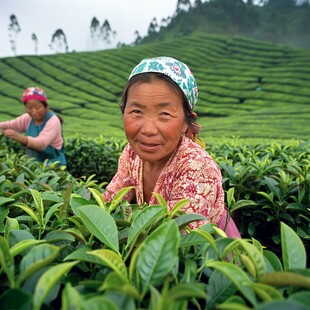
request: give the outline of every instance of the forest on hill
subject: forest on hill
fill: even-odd
[[[147,36],[141,38],[138,34],[136,39],[135,44],[140,44],[152,42],[159,42],[165,39],[177,37],[180,35],[188,35],[197,31],[212,34],[222,34],[234,36],[242,36],[282,44],[310,48],[310,1],[286,0],[262,0],[258,1],[252,0],[213,0],[207,1],[195,0],[193,5],[190,0],[178,0],[176,11],[172,17],[168,17],[159,22],[154,18],[151,22],[149,27]]]

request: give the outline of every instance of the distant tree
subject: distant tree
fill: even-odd
[[[137,29],[134,33],[135,37],[134,43],[132,44],[136,45],[140,44],[142,39],[138,30]]]
[[[62,29],[57,29],[53,35],[52,38],[50,45],[49,45],[51,49],[55,51],[56,53],[67,52],[69,50],[66,37]]]
[[[171,17],[168,16],[167,18],[162,18],[160,25],[160,29],[162,27],[167,27],[171,21]]]
[[[116,46],[118,48],[124,47],[128,45],[124,44],[126,43],[118,42]]]
[[[177,4],[176,13],[177,14],[178,14],[182,11],[186,11],[186,12],[191,8],[191,4],[190,0],[178,0]]]
[[[92,43],[92,47],[93,49],[97,49],[97,44],[100,39],[101,35],[100,28],[100,24],[99,20],[95,17],[93,17],[92,21],[91,19],[90,32]]]
[[[38,41],[37,37],[35,33],[32,33],[31,38],[34,44],[35,55],[36,53],[37,55],[38,49]]]
[[[200,0],[195,0],[194,5],[194,7],[201,7],[202,5],[202,1]]]
[[[148,35],[151,35],[158,31],[159,25],[158,27],[157,19],[154,17],[151,22],[148,28]]]
[[[116,36],[116,31],[112,31],[112,29],[108,20],[106,19],[101,27],[100,32],[102,41],[108,45],[111,44],[113,38],[114,39]]]
[[[10,42],[11,44],[11,48],[15,56],[17,53],[17,43],[16,41],[18,33],[21,32],[21,29],[17,19],[15,15],[13,14],[11,15],[10,16],[10,21],[8,29],[9,31]]]

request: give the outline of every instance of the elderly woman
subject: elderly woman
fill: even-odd
[[[36,159],[41,162],[47,161],[47,163],[53,162],[57,162],[61,165],[66,165],[66,160],[64,152],[64,143],[62,133],[61,119],[53,112],[49,111],[46,94],[40,87],[29,87],[24,92],[22,98],[22,103],[24,104],[26,112],[20,116],[10,121],[0,122],[0,128],[5,136],[20,143],[21,144],[26,147],[26,153],[28,157]]]
[[[131,73],[121,101],[121,109],[123,113],[124,128],[128,143],[119,159],[118,171],[106,188],[103,198],[107,201],[111,201],[119,190],[128,186],[136,186],[124,197],[130,202],[134,197],[138,204],[154,205],[159,203],[154,193],[161,194],[171,209],[179,200],[186,198],[191,200],[182,210],[187,213],[196,213],[205,216],[209,221],[198,221],[190,224],[193,229],[207,222],[218,223],[222,217],[221,223],[225,223],[226,213],[224,206],[224,196],[221,173],[216,163],[205,150],[197,136],[200,127],[196,122],[197,115],[193,110],[198,97],[198,91],[195,79],[187,65],[171,57],[157,57],[144,59],[135,67]],[[240,235],[231,219],[227,233],[231,237],[239,237]]]

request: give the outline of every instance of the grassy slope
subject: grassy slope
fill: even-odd
[[[206,138],[222,139],[232,136],[259,139],[309,139],[310,135],[309,117],[310,113],[310,51],[251,40],[221,36],[214,36],[197,33],[185,38],[181,37],[160,43],[95,52],[37,56],[23,56],[0,59],[0,120],[7,120],[24,112],[24,108],[19,102],[23,89],[35,85],[41,86],[46,90],[51,108],[61,113],[65,120],[64,127],[65,137],[81,134],[90,137],[101,135],[105,137],[124,137],[122,127],[122,118],[118,108],[118,101],[131,69],[143,58],[161,55],[167,55],[178,58],[190,66],[197,80],[199,92],[199,98],[196,110],[202,128],[201,137]]]

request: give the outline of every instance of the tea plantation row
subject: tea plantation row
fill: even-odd
[[[37,162],[27,159],[19,146],[1,137],[0,144],[0,299],[1,309],[102,309],[166,309],[256,309],[261,310],[280,309],[307,309],[310,296],[310,272],[307,266],[306,250],[309,250],[309,216],[310,173],[309,143],[246,145],[215,144],[208,146],[208,150],[220,165],[223,175],[223,184],[226,194],[226,204],[241,230],[243,238],[235,240],[226,237],[224,232],[209,223],[194,231],[189,231],[186,227],[192,221],[200,219],[199,215],[184,214],[179,210],[186,201],[180,201],[170,212],[161,196],[157,206],[133,205],[121,201],[127,189],[121,190],[112,202],[103,201],[101,194],[116,169],[118,157],[124,146],[124,141],[116,140],[75,138],[66,140],[66,151],[69,163],[67,171],[52,165],[47,167]]]
[[[0,120],[7,120],[24,112],[20,99],[23,89],[32,85],[38,85],[46,90],[51,108],[61,114],[64,119],[64,134],[66,138],[79,134],[90,137],[102,136],[124,138],[121,115],[118,106],[122,90],[133,67],[144,57],[167,55],[180,59],[189,65],[197,80],[199,91],[199,98],[196,110],[199,116],[199,121],[202,126],[202,138],[216,137],[220,138],[232,135],[243,137],[292,139],[309,139],[310,133],[308,122],[310,115],[310,93],[309,89],[310,75],[310,51],[305,49],[299,49],[236,37],[216,36],[196,33],[189,36],[172,39],[164,42],[95,52],[36,56],[23,56],[0,59]]]
[[[243,236],[256,238],[275,251],[278,251],[278,244],[280,239],[279,226],[280,221],[283,221],[293,228],[302,239],[308,249],[309,248],[310,226],[309,212],[310,202],[310,142],[302,142],[292,141],[288,144],[268,143],[255,145],[234,143],[209,143],[206,149],[217,162],[221,170],[223,178],[223,186],[226,194],[225,201],[228,208],[235,220]],[[67,171],[83,183],[96,184],[102,191],[107,183],[111,180],[117,169],[118,158],[126,144],[125,140],[109,139],[100,136],[95,139],[79,138],[70,138],[66,140]],[[3,149],[9,147],[14,153],[22,155],[24,151],[21,147],[2,136]],[[5,174],[5,168],[1,174]]]

